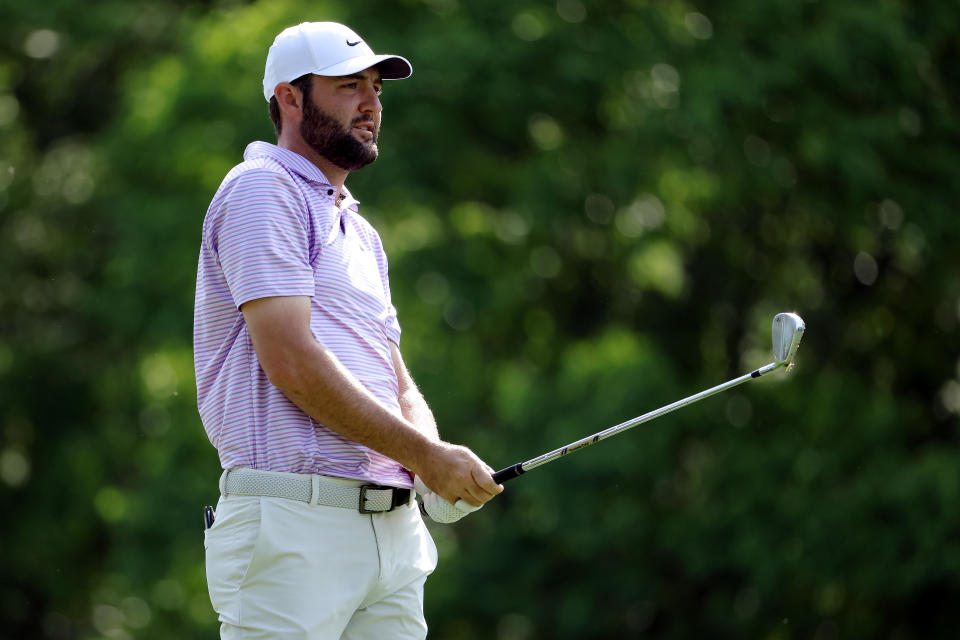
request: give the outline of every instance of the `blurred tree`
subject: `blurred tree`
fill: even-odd
[[[265,51],[280,28],[304,19],[345,21],[381,49],[410,57],[415,77],[386,87],[381,160],[349,180],[387,245],[407,358],[448,439],[466,443],[497,467],[521,460],[768,362],[770,317],[795,308],[809,324],[796,371],[696,405],[521,479],[486,509],[454,527],[433,527],[443,562],[428,584],[428,619],[437,638],[726,637],[953,637],[950,604],[958,594],[958,463],[960,264],[955,256],[958,149],[957,7],[945,3],[645,2],[403,0],[397,3],[179,2],[53,2],[0,7],[0,255],[7,284],[0,289],[0,503],[13,522],[0,528],[0,638],[210,638],[217,630],[204,587],[199,507],[215,499],[216,458],[196,418],[190,339],[194,278],[201,220],[212,193],[250,140],[274,138],[259,90]]]

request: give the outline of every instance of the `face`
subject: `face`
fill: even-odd
[[[379,98],[382,83],[379,72],[374,67],[349,76],[336,77],[314,76],[311,93],[304,95],[303,113],[299,131],[304,141],[316,152],[344,170],[358,169],[374,161],[378,155],[377,144],[382,107]]]

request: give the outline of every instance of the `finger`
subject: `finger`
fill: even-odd
[[[474,469],[471,472],[472,477],[477,486],[491,497],[492,497],[498,494],[503,490],[503,486],[496,483],[493,479],[491,473],[481,473]]]
[[[468,504],[472,507],[476,508],[480,507],[491,498],[485,494],[481,496],[474,492],[468,490],[462,497],[454,502],[463,502]]]
[[[475,506],[484,504],[497,495],[498,491],[491,492],[476,484],[471,484],[466,487],[465,491],[460,497]],[[493,485],[496,487],[499,485]]]
[[[475,506],[471,505],[463,500],[458,500],[454,506],[460,511],[467,513],[471,513],[480,509],[483,506]]]
[[[444,500],[452,505],[459,499],[459,495],[447,492],[442,493],[434,492],[434,495]]]

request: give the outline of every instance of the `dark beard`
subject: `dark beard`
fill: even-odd
[[[315,105],[309,95],[304,94],[303,116],[300,127],[300,134],[308,145],[315,151],[341,169],[350,171],[359,169],[371,163],[378,157],[377,135],[374,131],[373,144],[368,146],[356,139],[349,128],[343,127],[338,121],[321,110]],[[356,118],[353,122],[363,121],[363,118]]]

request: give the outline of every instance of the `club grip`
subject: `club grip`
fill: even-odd
[[[496,483],[501,484],[507,481],[515,478],[524,473],[524,469],[522,467],[522,463],[516,463],[516,464],[496,472],[492,476]]]

